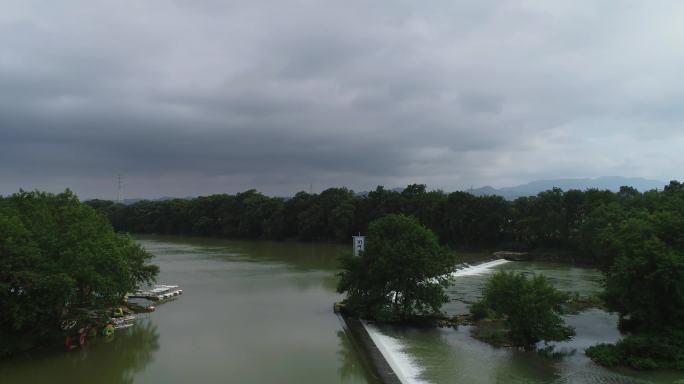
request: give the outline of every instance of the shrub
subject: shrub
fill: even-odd
[[[507,273],[502,271],[492,276],[483,289],[483,297],[481,301],[471,306],[471,312],[475,318],[481,318],[484,314],[489,317],[498,315],[504,318],[511,341],[515,346],[530,347],[540,341],[566,340],[574,334],[572,328],[566,326],[560,315],[562,305],[568,300],[568,295],[555,289],[544,276],[539,275],[528,278],[522,274]]]
[[[664,330],[659,333],[629,335],[615,344],[601,344],[589,348],[585,351],[586,355],[598,364],[609,367],[620,366],[627,366],[641,370],[646,370],[663,368],[676,369],[684,369],[684,333],[680,331]]]

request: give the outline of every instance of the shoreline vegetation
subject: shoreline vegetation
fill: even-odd
[[[623,187],[617,192],[596,189],[563,191],[557,188],[509,201],[499,196],[475,196],[465,192],[427,191],[425,185],[417,184],[409,185],[400,192],[379,187],[364,195],[358,195],[346,188],[329,188],[318,194],[300,192],[291,198],[269,197],[253,189],[233,195],[220,194],[187,199],[174,199],[159,201],[141,201],[131,204],[122,204],[106,200],[92,200],[84,202],[106,216],[117,231],[139,234],[182,235],[238,239],[249,239],[347,242],[352,235],[367,232],[370,222],[389,214],[402,214],[414,217],[437,235],[441,243],[453,249],[484,251],[504,250],[527,252],[535,259],[598,265],[606,264],[595,234],[610,222],[621,219],[635,211],[651,211],[663,209],[657,205],[671,191],[681,189],[681,183],[673,181],[662,190],[640,192],[630,187]]]
[[[291,198],[268,197],[253,190],[233,195],[215,195],[184,200],[144,201],[127,205],[97,199],[82,203],[69,191],[56,195],[40,192],[22,192],[0,199],[0,301],[3,313],[0,326],[3,355],[24,347],[30,334],[31,345],[54,335],[55,325],[74,308],[104,309],[119,303],[125,293],[155,278],[157,270],[147,262],[153,257],[126,235],[117,233],[187,235],[244,239],[346,241],[359,231],[367,235],[367,248],[360,258],[345,258],[338,289],[346,294],[347,309],[359,316],[381,321],[417,321],[420,317],[451,324],[456,320],[438,318],[456,262],[454,249],[506,249],[521,258],[597,265],[606,279],[600,299],[572,297],[562,299],[534,277],[531,284],[544,294],[553,310],[535,308],[537,320],[545,318],[552,332],[534,336],[514,322],[513,312],[489,303],[489,309],[506,322],[511,337],[516,326],[527,336],[516,341],[519,345],[532,339],[551,340],[564,333],[556,315],[564,308],[569,310],[598,305],[618,314],[620,330],[626,335],[621,343],[591,347],[586,354],[599,364],[643,369],[668,368],[684,369],[684,231],[684,185],[674,180],[662,189],[643,192],[624,186],[617,192],[594,190],[579,191],[554,189],[509,201],[497,196],[474,196],[464,192],[426,191],[425,185],[409,185],[400,193],[379,188],[362,197],[345,188],[330,188],[318,194],[299,193]],[[517,297],[513,293],[529,284],[520,280],[502,293],[503,303]]]
[[[584,241],[581,247],[590,247],[591,256],[605,276],[604,290],[599,297],[573,297],[557,290],[542,276],[530,277],[500,272],[491,277],[485,286],[482,300],[470,305],[471,315],[478,326],[474,336],[496,345],[511,345],[528,349],[535,347],[539,342],[562,341],[574,335],[574,330],[564,324],[561,314],[565,311],[580,311],[590,307],[598,307],[619,314],[619,328],[625,337],[615,344],[602,344],[586,349],[586,355],[599,364],[610,367],[626,366],[638,369],[684,369],[684,237],[684,185],[674,180],[662,190],[643,193],[624,187],[615,195],[617,201],[599,205],[579,220],[576,235]],[[443,288],[450,282],[437,279],[449,271],[449,259],[438,255],[449,253],[438,250],[437,237],[426,222],[414,216],[389,215],[370,223],[367,242],[370,246],[359,258],[344,260],[338,291],[347,294],[346,303],[350,312],[362,318],[385,322],[415,321],[416,317],[434,318],[445,300]],[[514,260],[529,259],[534,253],[514,252],[504,254]],[[564,203],[571,192],[554,191],[541,192],[538,196],[542,201],[546,193],[557,194]],[[433,255],[425,259],[413,258],[406,254]],[[433,267],[436,260],[440,266],[439,274]],[[440,244],[450,243],[448,239]]]
[[[82,345],[86,337],[98,333],[109,317],[124,316],[122,304],[125,294],[134,291],[139,285],[153,283],[159,268],[148,263],[153,257],[128,235],[116,233],[106,219],[90,207],[80,202],[74,194],[68,190],[60,194],[22,191],[8,197],[0,197],[0,314],[0,357],[7,356],[39,346],[56,345],[62,340],[70,347],[72,338]]]

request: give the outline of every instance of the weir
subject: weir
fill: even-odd
[[[427,382],[420,379],[421,370],[412,358],[407,354],[402,351],[402,345],[399,340],[383,334],[376,326],[365,321],[361,320],[361,323],[370,337],[372,341],[393,371],[401,384],[422,384]]]
[[[374,367],[375,372],[384,384],[423,384],[427,382],[420,379],[421,369],[413,359],[407,353],[402,350],[402,344],[400,340],[384,334],[374,325],[364,320],[355,319],[343,314],[338,314],[352,335],[363,347]],[[471,266],[466,266],[454,272],[452,276],[457,277],[486,274],[492,272],[494,267],[510,262],[509,260],[499,259]]]
[[[384,384],[404,384],[397,375],[394,368],[390,365],[384,353],[378,347],[365,325],[361,320],[338,313],[338,315],[344,327],[349,333],[356,343],[360,345],[362,350],[361,352],[365,354],[370,362],[373,375],[378,381]]]
[[[453,277],[476,275],[484,274],[492,272],[492,268],[506,263],[510,262],[510,260],[502,259],[495,260],[479,264],[472,266],[467,266],[463,268],[459,269],[452,274]]]

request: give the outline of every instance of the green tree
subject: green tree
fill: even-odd
[[[306,208],[297,217],[299,225],[299,238],[303,240],[341,239],[348,239],[351,234],[351,227],[354,217],[354,210],[351,204],[353,197],[353,192],[345,188],[330,188],[323,191],[319,194],[311,195],[312,199]]]
[[[493,275],[485,285],[481,301],[475,304],[471,310],[476,318],[488,312],[497,317],[502,317],[508,330],[508,337],[515,346],[530,347],[541,341],[554,341],[565,340],[574,334],[573,330],[565,325],[563,320],[560,316],[561,306],[569,299],[568,295],[555,289],[542,274],[529,278],[522,274],[518,274],[501,271]]]
[[[419,223],[416,219],[402,215],[388,215],[371,223],[368,230],[366,249],[359,258],[350,257],[344,260],[338,288],[339,293],[346,292],[349,308],[366,317],[381,319],[406,319],[410,316],[432,314],[440,311],[442,304],[448,300],[443,289],[450,283],[450,274],[454,268],[454,258],[452,254],[439,245],[437,238],[431,231]]]
[[[603,344],[589,348],[585,351],[594,361],[607,366],[623,365],[639,369],[669,368],[684,369],[684,265],[684,192],[678,182],[671,182],[662,192],[652,191],[641,194],[629,188],[622,188],[612,203],[601,205],[592,212],[583,226],[584,237],[599,261],[605,276],[605,290],[603,296],[608,309],[620,315],[620,329],[628,334],[616,344]]]
[[[615,260],[607,271],[604,296],[609,309],[620,313],[622,329],[640,332],[658,331],[666,327],[679,326],[684,323],[684,256],[676,247],[679,243],[678,237],[672,240],[670,228],[681,228],[681,217],[670,212],[628,219],[615,233],[606,233],[605,236],[612,236],[610,240],[616,250]]]
[[[105,218],[81,202],[69,190],[57,195],[39,192],[21,192],[0,200],[0,314],[0,355],[9,353],[23,346],[29,346],[36,340],[52,334],[57,328],[60,318],[68,313],[73,307],[92,308],[101,308],[121,300],[126,293],[135,289],[139,284],[153,281],[158,271],[158,267],[147,264],[152,256],[126,235],[116,234]]]

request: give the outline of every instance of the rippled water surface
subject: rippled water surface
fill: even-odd
[[[160,282],[180,284],[185,293],[176,300],[158,306],[158,310],[130,329],[117,334],[110,340],[89,341],[83,351],[64,352],[60,349],[38,353],[0,362],[0,383],[198,383],[375,383],[367,373],[359,354],[352,346],[331,306],[340,296],[335,292],[337,257],[349,248],[340,245],[227,241],[183,238],[160,237],[138,239],[157,258],[153,261],[161,267]]]
[[[394,343],[400,345],[399,352],[390,357],[421,367],[419,373],[405,380],[411,383],[516,383],[601,384],[671,383],[684,375],[674,372],[639,372],[628,370],[608,370],[596,365],[584,355],[584,349],[592,345],[603,342],[613,342],[621,338],[617,328],[617,316],[601,310],[593,309],[574,315],[565,316],[567,323],[575,327],[577,335],[570,341],[552,344],[555,352],[560,353],[561,357],[551,358],[542,356],[537,353],[492,347],[471,337],[471,327],[463,326],[458,329],[410,329],[388,326],[378,327],[384,336],[392,338]],[[601,292],[601,274],[594,269],[573,267],[564,264],[525,262],[512,262],[494,266],[485,272],[473,267],[475,273],[457,276],[454,286],[448,290],[452,301],[445,308],[450,314],[463,313],[468,310],[465,303],[477,300],[489,275],[496,270],[507,270],[528,273],[545,274],[556,287],[565,291],[588,295]]]
[[[64,352],[60,347],[0,361],[0,383],[364,383],[376,383],[363,355],[348,337],[332,309],[332,303],[341,299],[335,291],[337,256],[349,250],[347,246],[320,244],[249,242],[170,237],[144,237],[138,241],[156,256],[154,262],[161,267],[160,283],[180,284],[186,292],[179,299],[159,306],[158,311],[143,318],[136,326],[109,339],[90,340],[82,351]],[[601,341],[613,341],[620,337],[615,327],[616,317],[596,309],[568,317],[568,322],[577,328],[577,337],[570,342],[558,344],[556,349],[565,353],[564,358],[552,359],[533,353],[497,349],[470,338],[470,328],[425,330],[382,326],[378,328],[389,344],[398,362],[411,364],[406,371],[412,382],[448,383],[669,383],[682,376],[674,373],[639,373],[628,371],[609,371],[596,366],[583,355],[582,349]],[[561,289],[587,294],[600,290],[600,275],[591,269],[536,263],[506,263],[492,268],[544,273]],[[465,303],[476,300],[488,274],[484,274],[459,276],[449,293],[453,300],[445,308],[450,314],[468,310]]]

